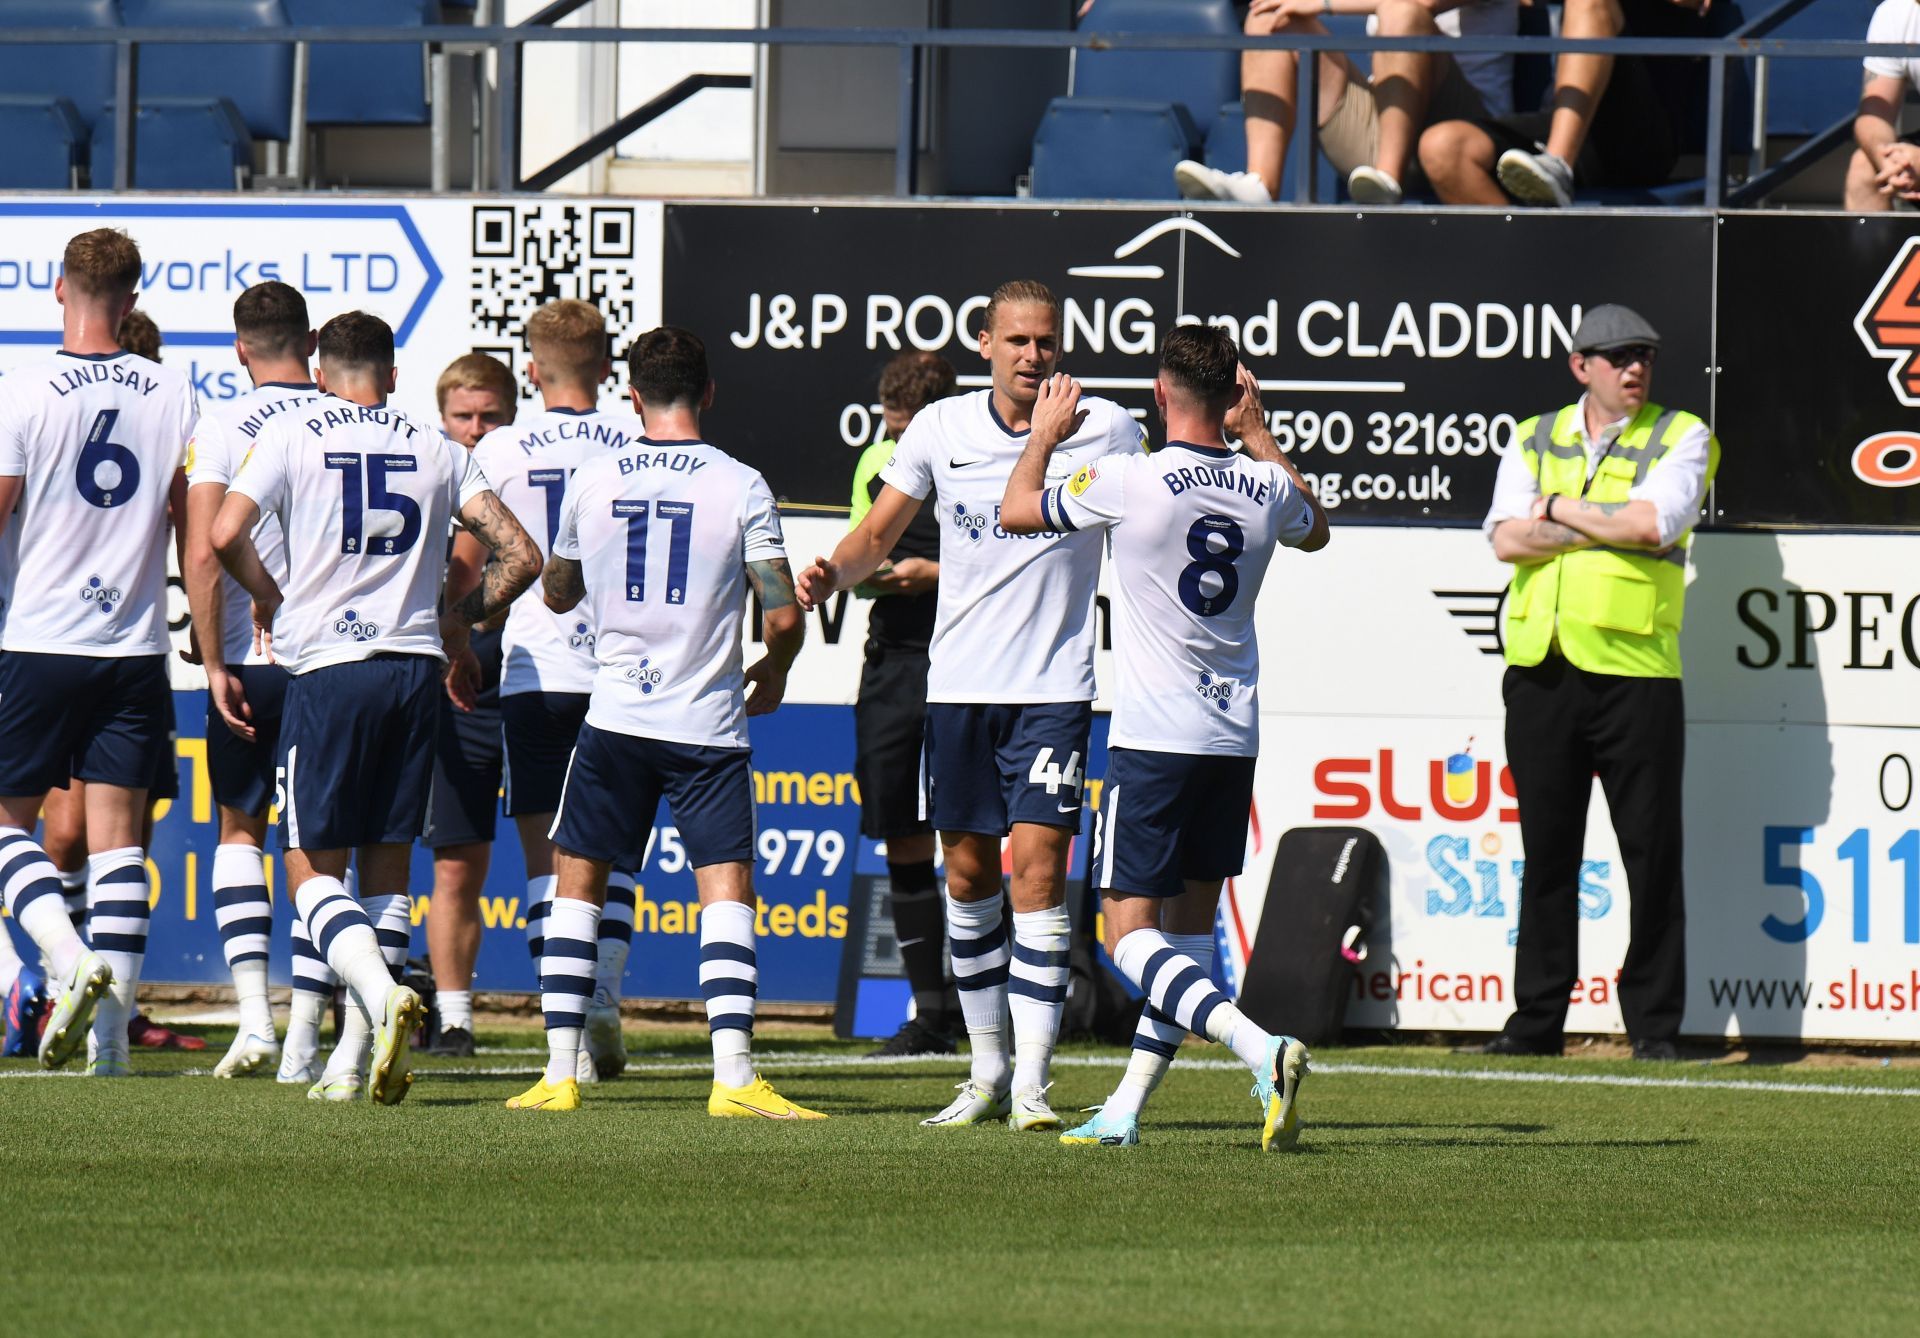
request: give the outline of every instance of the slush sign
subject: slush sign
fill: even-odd
[[[263,281],[285,281],[305,294],[317,324],[342,311],[366,307],[392,323],[398,343],[404,347],[444,277],[406,206],[393,204],[135,202],[115,201],[0,203],[0,356],[15,362],[61,340],[60,312],[51,293],[69,237],[95,227],[121,227],[131,234],[142,250],[141,306],[155,318],[168,346],[216,348],[232,343],[232,301],[247,288]]]

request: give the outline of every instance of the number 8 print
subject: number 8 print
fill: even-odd
[[[1189,610],[1201,617],[1217,616],[1231,606],[1238,592],[1238,574],[1232,564],[1245,552],[1245,534],[1233,519],[1216,515],[1205,515],[1196,520],[1187,533],[1187,549],[1193,561],[1181,571],[1178,583],[1180,599]],[[1203,587],[1203,578],[1210,573],[1220,584],[1211,594]],[[1216,553],[1210,546],[1209,540],[1217,535],[1224,546]]]

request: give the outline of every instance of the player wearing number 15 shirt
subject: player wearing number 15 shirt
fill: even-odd
[[[411,1077],[405,1062],[407,1037],[424,1012],[417,994],[393,982],[383,945],[403,962],[408,939],[408,854],[425,813],[446,641],[459,650],[471,627],[507,606],[537,576],[540,560],[530,538],[498,500],[466,451],[435,428],[413,422],[384,403],[394,384],[392,331],[376,317],[351,311],[326,323],[318,337],[320,398],[266,423],[231,483],[213,527],[212,543],[223,564],[252,597],[255,623],[273,631],[272,653],[293,674],[285,695],[280,742],[282,834],[289,888],[315,945],[352,991],[372,1037],[370,1096],[387,1105],[403,1099]],[[477,588],[441,615],[442,541],[456,516],[492,550],[496,559]],[[262,515],[274,515],[285,538],[287,576],[284,590],[263,565],[252,535]],[[312,1096],[340,1100],[358,1092],[345,1067],[331,1064]],[[363,910],[340,881],[356,848]],[[376,937],[369,909],[390,941]]]
[[[183,516],[185,484],[180,468],[196,409],[187,377],[120,349],[115,330],[134,303],[142,258],[126,233],[101,228],[72,238],[54,292],[64,311],[61,350],[13,370],[0,381],[0,568],[11,569],[11,585],[0,596],[0,878],[8,910],[40,948],[64,989],[42,1036],[40,1061],[55,1068],[75,1054],[92,1018],[90,1074],[122,1077],[128,1072],[126,1026],[144,953],[149,912],[142,832],[148,789],[169,749],[171,714],[165,597],[168,512]],[[92,950],[73,932],[53,867],[31,835],[46,794],[71,778],[87,781]]]
[[[1216,328],[1192,325],[1168,332],[1154,389],[1170,440],[1155,454],[1095,460],[1049,486],[1040,436],[1014,470],[1002,508],[1008,530],[1107,531],[1113,567],[1117,677],[1107,779],[1096,831],[1092,877],[1102,894],[1106,939],[1116,965],[1149,996],[1127,1077],[1094,1120],[1061,1136],[1069,1144],[1137,1143],[1139,1110],[1188,1030],[1229,1045],[1254,1073],[1263,1119],[1263,1147],[1286,1147],[1298,1136],[1294,1096],[1306,1066],[1306,1049],[1292,1038],[1271,1036],[1240,1015],[1209,981],[1212,929],[1222,883],[1241,870],[1259,740],[1259,657],[1253,613],[1270,560],[1278,547],[1318,549],[1328,541],[1326,516],[1266,432],[1254,379],[1240,368],[1233,338]],[[1036,422],[1071,412],[1079,389],[1065,380],[1042,389]],[[1224,436],[1230,410],[1247,455],[1227,449]]]

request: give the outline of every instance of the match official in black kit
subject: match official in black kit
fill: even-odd
[[[862,677],[855,709],[856,775],[861,797],[863,835],[886,843],[890,900],[896,935],[915,1005],[915,1014],[875,1053],[881,1057],[954,1052],[957,1000],[945,966],[943,905],[934,866],[935,834],[919,803],[931,639],[934,626],[939,568],[939,530],[933,507],[925,507],[908,526],[885,564],[854,592],[872,601]],[[930,352],[905,352],[891,360],[878,383],[886,437],[863,451],[853,478],[851,524],[857,526],[881,489],[880,473],[912,418],[922,407],[955,392],[955,370],[946,360]]]

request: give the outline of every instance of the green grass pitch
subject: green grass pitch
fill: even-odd
[[[1397,1334],[1914,1333],[1920,1313],[1920,1073],[1910,1070],[1477,1060],[1412,1049],[1324,1050],[1304,1091],[1301,1151],[1262,1156],[1246,1076],[1221,1065],[1221,1049],[1189,1047],[1156,1098],[1138,1149],[1067,1149],[1047,1135],[917,1128],[963,1075],[960,1062],[882,1066],[854,1062],[858,1048],[784,1039],[762,1042],[762,1067],[782,1090],[834,1117],[814,1125],[708,1119],[704,1037],[692,1030],[630,1034],[637,1072],[594,1089],[578,1115],[512,1114],[500,1104],[532,1080],[535,1030],[484,1032],[495,1052],[464,1063],[423,1058],[414,1092],[399,1109],[309,1104],[297,1088],[188,1075],[221,1053],[138,1057],[144,1077],[126,1083],[31,1077],[28,1063],[0,1062],[0,1199],[11,1242],[0,1276],[0,1330],[15,1333],[757,1333],[1142,1334],[1222,1331]],[[1097,1102],[1117,1075],[1121,1052],[1072,1049],[1055,1076],[1059,1109]],[[1461,1075],[1497,1070],[1595,1078],[1582,1083],[1477,1081]],[[1621,1086],[1614,1079],[1650,1077],[1683,1085]]]

